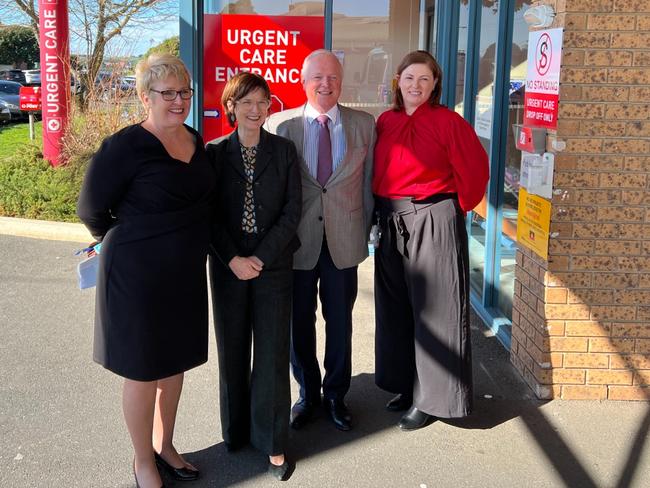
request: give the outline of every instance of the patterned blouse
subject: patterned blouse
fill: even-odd
[[[244,172],[247,178],[245,188],[244,204],[241,224],[243,232],[249,234],[257,234],[258,231],[256,223],[253,184],[256,157],[258,146],[246,147],[240,143],[241,152],[244,165]]]

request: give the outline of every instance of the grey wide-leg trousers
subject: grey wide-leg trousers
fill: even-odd
[[[469,313],[469,283],[468,244],[463,213],[454,194],[440,194],[420,202],[408,200],[393,200],[376,197],[382,235],[379,247],[375,252],[376,372],[376,383],[380,388],[396,393],[413,393],[414,406],[425,413],[443,418],[461,417],[469,414],[472,407],[472,382]]]

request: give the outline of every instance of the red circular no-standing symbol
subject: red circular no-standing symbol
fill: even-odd
[[[535,67],[537,72],[540,76],[544,76],[550,68],[552,56],[552,44],[550,36],[547,33],[543,33],[540,37],[537,43],[535,54]]]

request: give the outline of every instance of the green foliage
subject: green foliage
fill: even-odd
[[[29,66],[33,66],[39,62],[39,46],[34,32],[31,28],[23,26],[12,26],[0,29],[0,64],[9,64],[18,66],[23,62]]]
[[[24,144],[29,143],[29,125],[24,123],[14,124],[0,125],[0,160],[9,156],[10,156],[20,149]],[[41,141],[42,137],[42,122],[35,122],[35,141]]]
[[[25,145],[10,157],[0,159],[0,214],[6,216],[74,222],[78,220],[76,216],[76,203],[87,160],[83,158],[78,158],[70,161],[66,166],[54,169],[48,162],[43,159],[40,147],[36,144],[30,143]]]
[[[150,48],[144,55],[144,59],[145,58],[152,54],[167,53],[177,56],[179,56],[180,50],[180,43],[179,36],[174,36],[163,41],[159,44]]]
[[[78,221],[76,214],[76,204],[87,165],[105,137],[125,126],[143,120],[144,114],[141,105],[127,99],[116,99],[107,101],[92,100],[86,111],[81,113],[75,104],[71,105],[70,122],[62,142],[62,153],[67,161],[66,165],[53,168],[42,156],[40,129],[41,124],[37,123],[37,135],[35,143],[29,141],[27,124],[14,124],[0,128],[0,215],[15,217],[74,222]]]

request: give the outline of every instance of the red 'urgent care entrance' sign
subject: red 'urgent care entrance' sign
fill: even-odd
[[[54,167],[62,163],[60,156],[62,139],[68,118],[70,86],[69,65],[70,58],[69,49],[68,4],[67,0],[39,0],[40,61],[41,65],[43,155]]]
[[[240,71],[251,71],[259,74],[267,80],[272,92],[272,104],[271,111],[275,112],[301,105],[306,99],[300,80],[300,72],[304,58],[312,51],[323,47],[324,33],[324,17],[310,16],[281,16],[206,14],[204,18],[204,131],[204,138],[206,142],[232,131],[221,107],[221,96],[227,80]]]

